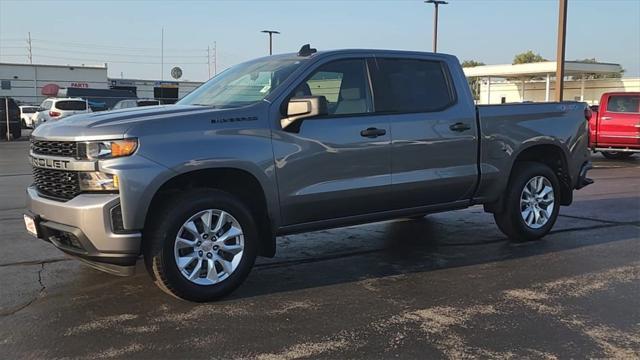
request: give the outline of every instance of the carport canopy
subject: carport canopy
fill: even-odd
[[[556,69],[556,61],[546,61],[544,62],[517,64],[487,65],[463,68],[466,77],[471,78],[488,78],[488,91],[490,95],[490,86],[492,77],[503,78],[520,78],[523,84],[523,93],[522,98],[524,101],[524,80],[533,77],[546,77],[546,94],[545,99],[549,102],[551,76],[555,75]],[[599,63],[572,61],[565,61],[565,76],[573,75],[582,78],[581,91],[581,99],[584,99],[584,75],[589,74],[618,74],[622,71],[622,67],[618,64],[612,63]]]

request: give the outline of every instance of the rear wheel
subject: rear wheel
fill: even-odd
[[[631,157],[634,153],[627,152],[607,151],[606,152],[602,152],[603,156],[608,159],[619,159],[617,160],[627,159]]]
[[[218,190],[196,189],[164,202],[163,209],[157,219],[152,222],[155,226],[145,235],[143,251],[147,268],[159,287],[170,294],[183,299],[202,302],[215,300],[229,294],[241,284],[249,273],[255,261],[258,241],[255,223],[248,208],[239,200],[231,194]]]
[[[494,214],[496,223],[502,232],[512,240],[519,242],[539,239],[548,233],[555,223],[559,210],[559,183],[555,174],[549,167],[543,164],[534,162],[521,162],[513,169],[514,173],[508,186],[503,211]]]

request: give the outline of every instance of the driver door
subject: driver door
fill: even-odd
[[[382,116],[378,116],[373,113],[371,89],[368,79],[367,65],[363,58],[355,59],[351,58],[327,62],[321,65],[296,87],[291,96],[324,96],[327,100],[328,115],[304,119],[291,130],[275,130],[273,138],[275,160],[283,224],[288,225],[354,216],[385,210],[388,206],[391,194],[390,130],[388,121]]]

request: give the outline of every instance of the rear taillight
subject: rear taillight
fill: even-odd
[[[59,112],[55,111],[49,111],[49,116],[52,117],[57,117],[61,115]]]

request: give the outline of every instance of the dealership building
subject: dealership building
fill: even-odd
[[[200,82],[110,78],[107,74],[107,65],[99,66],[51,65],[35,64],[0,63],[0,97],[9,96],[23,104],[40,104],[46,97],[65,96],[67,89],[128,90],[132,97],[143,98],[153,98],[161,100],[166,103],[172,103],[186,95],[202,83]]]

